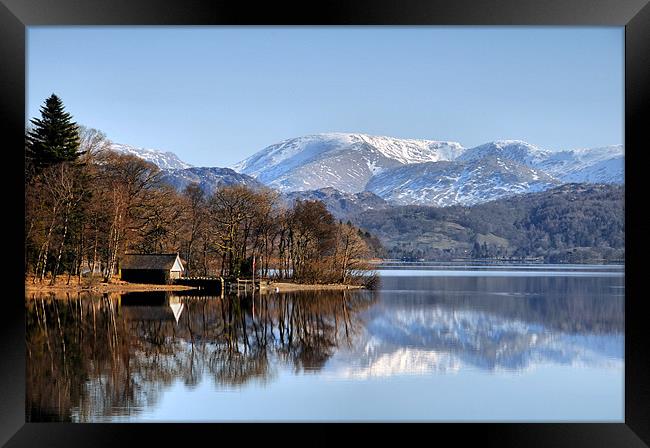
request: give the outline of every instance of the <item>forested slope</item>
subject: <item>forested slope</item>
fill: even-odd
[[[544,192],[517,196],[469,207],[458,206],[441,208],[421,206],[401,206],[379,211],[368,210],[352,217],[353,222],[376,236],[385,244],[389,258],[443,260],[458,258],[542,257],[546,262],[573,262],[619,260],[624,257],[624,185],[567,184]]]

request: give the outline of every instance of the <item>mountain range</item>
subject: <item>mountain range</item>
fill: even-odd
[[[462,146],[455,142],[444,142],[424,140],[406,140],[387,137],[375,137],[362,134],[352,134],[333,133],[307,136],[286,140],[263,149],[232,167],[237,171],[255,177],[263,183],[284,192],[311,190],[332,187],[346,193],[357,193],[365,190],[368,182],[373,176],[394,168],[409,164],[453,160],[462,153]]]
[[[112,145],[115,151],[136,155],[157,165],[163,172],[163,179],[179,189],[194,181],[209,193],[221,185],[244,184],[252,186],[266,186],[280,191],[286,199],[325,197],[335,210],[335,215],[344,216],[346,207],[375,209],[391,205],[468,206],[526,193],[544,191],[566,183],[597,183],[624,184],[624,150],[622,145],[552,151],[544,149],[520,140],[500,140],[467,149],[457,142],[429,140],[402,139],[354,133],[325,133],[292,138],[270,145],[229,168],[205,167],[192,167],[172,153],[118,144]]]

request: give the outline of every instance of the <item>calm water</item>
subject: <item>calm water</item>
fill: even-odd
[[[31,295],[26,298],[27,326],[27,421],[263,421],[624,421],[624,280],[622,267],[555,266],[547,269],[514,267],[411,267],[404,269],[392,266],[382,271],[379,291],[310,292],[238,298],[226,298],[155,293],[66,296]]]

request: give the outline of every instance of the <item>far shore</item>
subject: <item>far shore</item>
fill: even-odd
[[[263,282],[260,286],[260,291],[274,292],[277,287],[278,292],[313,290],[338,290],[361,289],[365,288],[361,285],[331,284],[305,284],[286,282],[271,282],[267,284]]]

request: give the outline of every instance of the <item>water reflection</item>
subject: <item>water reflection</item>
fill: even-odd
[[[27,329],[27,421],[62,420],[87,421],[98,415],[130,415],[154,404],[161,390],[181,377],[187,386],[196,385],[205,374],[222,386],[239,386],[255,378],[266,382],[272,375],[269,357],[274,356],[293,365],[296,371],[320,369],[334,352],[339,343],[347,341],[360,327],[358,312],[372,304],[372,295],[341,291],[336,293],[286,294],[260,298],[179,296],[167,293],[143,293],[91,295],[85,294],[63,297],[34,294],[26,299]]]
[[[623,278],[528,277],[524,278],[474,277],[444,277],[384,278],[378,304],[366,313],[366,330],[363,340],[357,341],[356,350],[341,354],[337,374],[358,378],[404,374],[457,371],[463,368],[473,368],[488,371],[523,371],[542,364],[600,367],[622,369],[624,344],[624,311]]]
[[[121,298],[120,303],[123,307],[124,318],[129,321],[155,321],[159,322],[173,320],[178,323],[184,308],[184,304],[180,297],[171,295],[167,295],[163,292],[146,293],[140,292],[133,292]]]
[[[524,372],[544,363],[622,369],[623,362],[623,278],[592,278],[448,278],[384,278],[379,292],[341,291],[275,294],[254,297],[213,297],[164,293],[142,293],[93,295],[84,293],[71,296],[31,295],[26,298],[27,330],[27,421],[90,421],[113,416],[135,416],[157,405],[163,393],[180,379],[189,391],[208,379],[219,389],[243,388],[253,384],[271,388],[280,371],[290,369],[293,373],[362,380],[372,377],[455,373],[468,369],[489,372]]]

